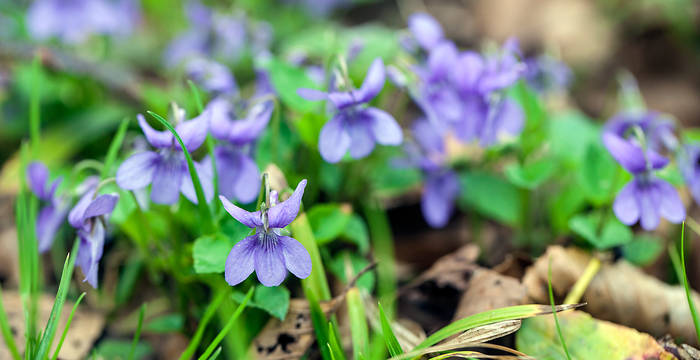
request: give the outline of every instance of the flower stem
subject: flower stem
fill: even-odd
[[[576,282],[568,294],[563,303],[564,304],[574,304],[579,302],[588,286],[599,270],[601,265],[600,259],[594,254],[589,261],[589,262],[583,273]]]
[[[396,274],[394,248],[393,240],[389,223],[386,213],[375,203],[364,203],[364,210],[368,223],[371,238],[373,243],[375,256],[378,262],[377,271],[378,282],[377,287],[379,301],[383,304],[389,319],[393,319],[395,312],[395,305],[394,296],[396,293]]]

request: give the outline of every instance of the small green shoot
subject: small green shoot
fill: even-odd
[[[180,360],[184,360],[191,359],[200,343],[207,325],[225,298],[226,292],[221,291],[217,296],[209,305],[206,309],[202,318],[198,326],[192,339],[187,347],[180,357]]]
[[[391,356],[394,357],[403,354],[403,351],[391,327],[391,324],[387,317],[380,302],[378,305],[381,324],[382,334],[386,343],[387,348]]]
[[[84,291],[79,297],[75,303],[72,309],[67,321],[63,332],[56,348],[52,357],[52,360],[56,360],[57,359],[68,332],[68,330],[72,322],[72,320],[79,305],[86,294]]]
[[[209,359],[211,355],[215,350],[219,344],[231,329],[236,320],[241,314],[252,297],[254,291],[254,287],[251,287],[248,291],[243,301],[239,305],[236,309],[223,329],[219,332],[215,338],[210,344],[205,351],[198,359],[201,360]]]
[[[551,259],[550,257],[548,267],[548,290],[549,298],[552,309],[552,314],[554,319],[555,325],[557,332],[559,338],[563,349],[568,360],[571,360],[571,357],[565,342],[560,326],[558,319],[554,297],[552,288],[551,277]]]
[[[138,321],[137,325],[132,342],[131,348],[129,354],[128,360],[133,360],[136,350],[142,329],[146,308],[146,302],[141,307],[139,313]]]

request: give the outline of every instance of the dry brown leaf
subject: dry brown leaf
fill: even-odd
[[[584,309],[595,317],[632,327],[656,336],[669,334],[697,346],[695,332],[683,288],[679,286],[672,286],[644,273],[639,269],[622,260],[612,264],[603,264],[599,272],[592,280],[583,296],[582,301],[589,303]],[[527,272],[523,280],[530,298],[535,302],[548,303],[547,286],[548,261],[551,257],[552,288],[557,296],[562,297],[568,292],[583,272],[590,258],[589,254],[576,248],[564,248],[560,246],[550,246],[545,254],[539,258]],[[700,296],[694,291],[695,304],[700,303]]]
[[[680,360],[700,360],[700,351],[686,344],[677,345],[675,341],[670,335],[667,335],[657,341],[666,351],[671,353],[675,356]]]
[[[63,360],[84,359],[91,349],[94,342],[102,332],[105,322],[104,316],[100,313],[88,310],[83,306],[79,306],[75,314],[63,345],[58,357]],[[15,342],[21,354],[24,350],[25,342],[24,334],[25,326],[22,304],[19,293],[15,291],[3,290],[2,299]],[[56,297],[48,295],[41,295],[38,302],[39,312],[39,318],[38,325],[43,328],[47,322]],[[72,301],[66,301],[63,308],[52,348],[48,354],[52,355],[63,331],[68,317],[74,305]],[[0,359],[10,359],[11,356],[4,344],[0,349]]]
[[[510,306],[525,304],[527,299],[527,292],[525,286],[520,283],[520,281],[512,277],[502,275],[494,271],[486,269],[480,269],[474,273],[467,290],[462,296],[453,320],[460,319],[480,312]]]

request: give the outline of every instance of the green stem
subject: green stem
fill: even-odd
[[[226,292],[222,291],[216,297],[209,305],[206,310],[189,344],[185,350],[180,357],[180,360],[184,360],[191,359],[200,343],[207,325],[225,298]]]
[[[131,348],[129,353],[128,360],[133,360],[137,346],[140,336],[143,324],[146,308],[146,303],[143,303],[140,309],[137,326],[132,342]]]
[[[289,225],[294,238],[302,244],[306,248],[310,255],[312,263],[312,271],[308,278],[302,280],[303,286],[308,287],[313,290],[316,296],[320,300],[331,300],[331,292],[329,287],[325,270],[317,243],[314,237],[308,218],[305,213],[302,213]]]
[[[84,291],[79,297],[74,305],[68,318],[63,332],[60,338],[57,346],[55,350],[53,355],[52,360],[56,360],[58,357],[60,351],[67,335],[70,325],[79,305],[86,294]]]
[[[685,257],[685,248],[684,237],[685,221],[682,226],[681,243],[681,259],[682,280],[684,287],[688,304],[692,317],[696,332],[697,340],[700,344],[700,320],[694,302],[692,298],[692,293],[689,286],[686,270]]]
[[[225,326],[219,333],[205,351],[199,358],[199,360],[203,360],[208,359],[215,350],[219,344],[230,330],[233,326],[236,320],[240,315],[246,306],[249,301],[252,297],[254,291],[254,287],[251,287],[248,291],[244,299],[229,319],[228,323]]]
[[[8,349],[14,360],[20,360],[21,358],[14,340],[11,329],[2,300],[2,292],[0,287],[0,330],[1,328],[3,338]]]
[[[555,325],[557,333],[563,349],[568,360],[572,360],[570,355],[562,333],[558,319],[553,293],[552,287],[551,276],[551,259],[550,257],[548,267],[548,293],[550,302],[552,309],[552,314],[554,318]]]
[[[40,91],[41,87],[40,81],[41,63],[41,59],[40,54],[37,53],[34,58],[32,66],[32,78],[31,83],[32,83],[30,95],[30,107],[29,111],[31,151],[34,158],[38,157],[40,142],[40,99],[41,95]]]
[[[207,134],[206,138],[206,142],[207,150],[211,160],[213,182],[214,194],[218,194],[218,175],[214,150],[215,150],[215,145],[214,140],[211,134]],[[197,107],[198,113],[200,115],[204,112],[204,108],[203,104],[198,87],[189,79],[187,81],[193,95]],[[214,201],[212,205],[213,207],[213,213],[217,215],[220,205],[220,201]]]
[[[375,257],[378,261],[377,268],[377,288],[379,301],[385,306],[387,316],[390,320],[394,319],[395,311],[395,305],[394,296],[397,290],[396,269],[396,264],[393,240],[388,218],[384,210],[376,203],[366,203],[363,210],[367,219],[370,234],[373,244]]]

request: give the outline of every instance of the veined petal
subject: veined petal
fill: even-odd
[[[295,239],[287,236],[278,236],[279,245],[282,249],[282,253],[287,270],[299,278],[303,279],[308,277],[312,270],[312,264],[309,253],[302,244]]]
[[[645,171],[646,167],[644,155],[640,147],[631,143],[612,133],[603,133],[603,142],[610,153],[625,169],[634,174],[637,174]]]
[[[49,173],[47,168],[42,162],[35,161],[27,166],[27,178],[29,187],[34,194],[39,198],[43,200],[47,200],[50,196],[46,190],[46,186],[48,179]]]
[[[226,211],[234,218],[238,221],[247,226],[251,228],[261,227],[263,225],[261,220],[259,211],[253,212],[249,212],[245,210],[240,208],[233,204],[224,197],[220,195],[219,198],[223,205]]]
[[[394,118],[388,113],[377,108],[369,107],[363,111],[370,119],[370,128],[374,138],[379,143],[383,145],[399,145],[403,139],[403,135],[400,127]]]
[[[172,146],[173,142],[173,137],[171,133],[167,130],[163,131],[158,131],[152,128],[148,123],[145,118],[141,113],[137,115],[138,122],[146,138],[151,145],[157,148],[163,148]]]
[[[187,167],[184,160],[184,155],[181,153],[173,153],[162,155],[157,164],[153,177],[151,189],[151,199],[154,203],[161,204],[173,204],[177,202],[179,198],[180,189],[184,176],[188,176]]]
[[[297,90],[297,95],[307,100],[314,101],[320,101],[328,99],[328,94],[325,92],[313,89],[304,88],[300,88],[298,89]]]
[[[209,122],[212,115],[210,111],[205,111],[195,118],[191,120],[183,122],[176,127],[176,132],[178,133],[189,152],[193,152],[200,147],[206,138],[207,133],[209,126]],[[176,148],[181,149],[180,145],[177,141],[175,144]]]
[[[640,216],[640,212],[639,205],[637,201],[637,185],[636,180],[632,180],[620,190],[615,199],[613,206],[613,210],[617,218],[625,225],[632,225],[636,223]]]
[[[656,187],[660,197],[659,212],[661,216],[673,223],[679,223],[683,221],[686,215],[684,206],[675,188],[667,182],[661,179],[655,179],[654,186]]]
[[[323,126],[320,133],[319,140],[319,150],[323,159],[330,163],[335,163],[341,160],[350,146],[351,141],[350,137],[345,128],[345,120],[343,114],[337,114]]]
[[[123,162],[118,169],[116,175],[116,184],[123,189],[132,190],[143,188],[152,182],[159,156],[157,153],[149,151],[133,155]]]
[[[385,80],[385,70],[383,62],[381,58],[376,58],[372,63],[369,68],[363,83],[358,92],[358,101],[363,103],[368,102],[374,98],[383,88]]]
[[[227,258],[225,265],[225,280],[230,286],[234,286],[246,280],[248,277],[254,270],[255,251],[257,242],[258,235],[254,234],[245,238],[234,245]]]
[[[263,246],[259,245],[255,248],[254,265],[258,280],[265,286],[271,287],[280,285],[285,279],[287,271],[284,260],[281,247],[277,244],[270,246]]]
[[[99,216],[105,215],[111,213],[114,209],[119,198],[119,195],[113,194],[103,194],[98,196],[93,200],[91,202],[86,209],[83,216],[86,219]]]
[[[292,195],[288,199],[273,207],[268,211],[269,221],[269,226],[272,228],[282,228],[290,224],[296,217],[299,211],[305,187],[307,183],[306,178],[305,180],[300,181]]]
[[[408,19],[408,25],[409,29],[417,41],[424,50],[429,50],[438,44],[444,37],[443,31],[441,25],[430,15],[426,13],[413,13]]]

